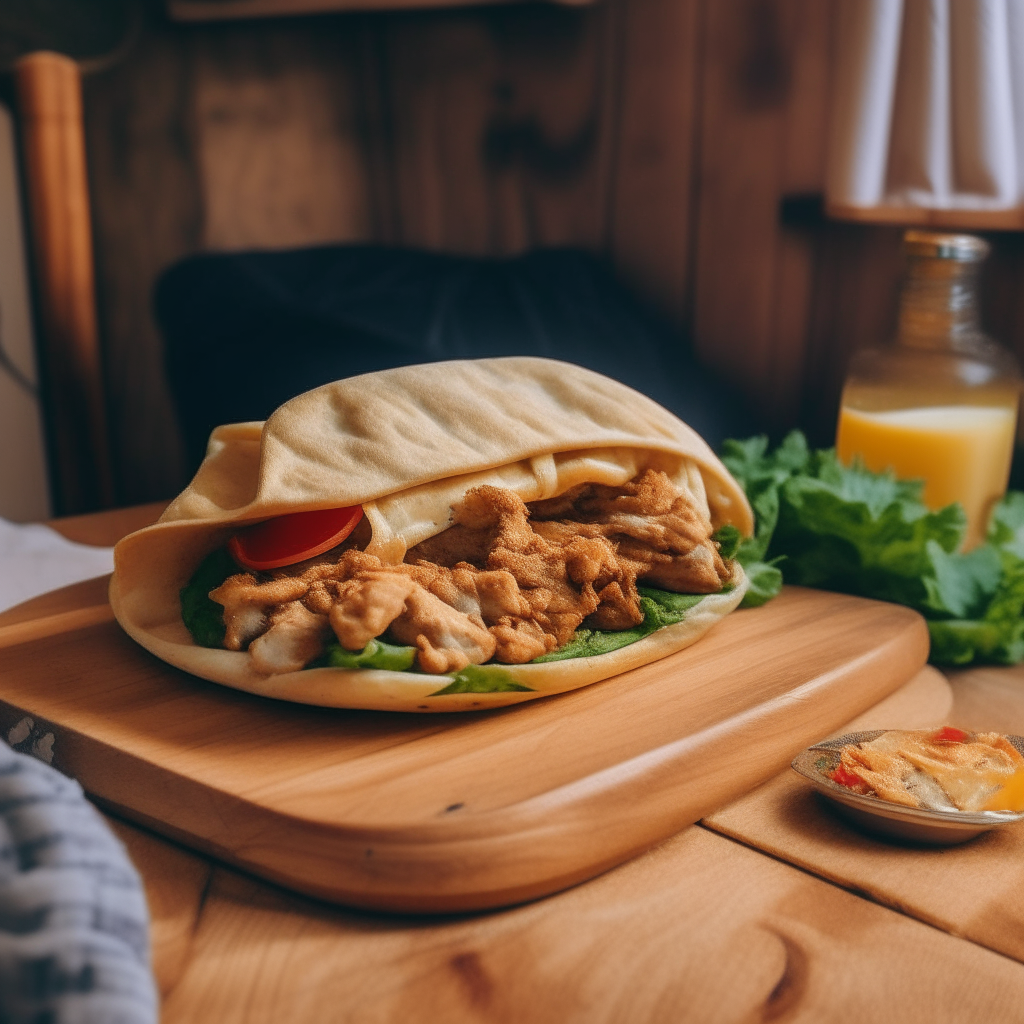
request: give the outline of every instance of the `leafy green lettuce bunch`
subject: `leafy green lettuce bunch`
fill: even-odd
[[[896,602],[914,608],[926,617],[931,635],[931,660],[936,664],[963,665],[976,661],[1010,664],[1024,660],[1024,493],[1010,492],[994,509],[985,543],[966,554],[956,552],[966,529],[966,515],[958,503],[932,513],[921,501],[922,482],[897,480],[891,473],[873,473],[858,465],[843,467],[832,449],[811,451],[802,433],[794,431],[771,453],[765,436],[724,442],[722,460],[745,489],[756,516],[755,536],[738,542],[736,555],[754,584],[744,604],[761,604],[777,593],[783,581]]]

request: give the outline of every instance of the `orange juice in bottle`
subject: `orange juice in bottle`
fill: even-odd
[[[1020,382],[1015,360],[980,331],[976,301],[978,268],[988,252],[988,244],[972,236],[910,231],[904,236],[909,268],[901,298],[899,329],[894,346],[860,351],[852,360],[842,397],[836,444],[838,457],[847,465],[857,458],[871,471],[893,470],[900,479],[924,479],[923,501],[934,510],[959,500],[967,513],[968,525],[962,549],[967,550],[983,541],[992,507],[1005,494],[1013,452]]]

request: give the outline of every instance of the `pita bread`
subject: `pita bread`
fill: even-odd
[[[329,384],[288,401],[264,423],[234,424],[213,431],[205,460],[191,483],[154,525],[124,538],[116,547],[110,598],[118,622],[137,642],[163,660],[200,677],[260,695],[321,706],[416,711],[448,711],[500,706],[579,687],[665,656],[691,644],[739,603],[748,584],[737,564],[733,590],[704,598],[679,622],[609,654],[540,664],[482,666],[475,670],[529,690],[437,695],[454,677],[368,669],[313,669],[267,677],[253,671],[248,653],[197,647],[181,620],[179,593],[204,557],[224,544],[239,526],[294,511],[362,504],[373,535],[367,550],[392,564],[402,561],[407,548],[447,528],[452,506],[472,487],[486,483],[515,490],[525,502],[553,497],[583,481],[619,486],[650,467],[661,470],[709,512],[714,527],[730,522],[749,536],[754,521],[744,493],[700,436],[668,411],[620,383],[574,365],[545,359],[520,357],[440,363],[382,371]]]

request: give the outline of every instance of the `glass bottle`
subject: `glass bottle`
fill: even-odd
[[[968,525],[962,548],[966,551],[983,541],[992,507],[1005,494],[1013,452],[1020,385],[1019,371],[1014,357],[985,335],[979,326],[977,287],[980,265],[989,253],[989,244],[975,236],[911,230],[903,238],[908,267],[900,302],[899,325],[894,345],[857,352],[852,360],[842,395],[836,445],[839,458],[847,466],[858,456],[871,471],[893,470],[900,479],[924,479],[923,501],[933,510],[959,500],[967,513]]]

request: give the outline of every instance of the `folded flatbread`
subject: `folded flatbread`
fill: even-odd
[[[412,711],[450,711],[499,706],[573,689],[666,656],[691,644],[741,602],[747,581],[735,562],[730,587],[701,599],[683,619],[625,647],[604,654],[543,663],[476,666],[478,681],[486,672],[519,688],[494,692],[447,692],[454,677],[413,671],[317,668],[266,676],[254,670],[250,653],[196,646],[182,620],[178,594],[205,556],[224,545],[238,527],[292,512],[361,505],[372,533],[365,550],[389,564],[401,563],[408,549],[441,533],[450,525],[453,507],[473,488],[488,485],[513,491],[527,503],[553,498],[584,482],[619,487],[648,470],[662,472],[719,526],[730,523],[749,536],[754,522],[744,492],[694,430],[659,405],[622,384],[577,366],[545,359],[518,357],[430,364],[373,373],[329,384],[288,401],[264,423],[233,424],[213,431],[204,463],[189,486],[167,509],[157,524],[128,536],[117,545],[110,597],[118,622],[138,643],[166,662],[208,680],[269,697],[323,706]]]

